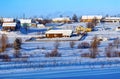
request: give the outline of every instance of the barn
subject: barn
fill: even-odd
[[[50,30],[45,33],[45,34],[47,38],[57,38],[66,37],[70,37],[72,34],[72,30]]]

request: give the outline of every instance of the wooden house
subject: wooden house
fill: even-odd
[[[104,17],[102,20],[102,22],[106,22],[113,23],[120,23],[120,17]]]
[[[14,23],[3,23],[2,27],[4,31],[5,30],[8,31],[8,30],[11,31],[15,31],[16,25],[18,24]]]
[[[80,22],[92,22],[95,18],[99,23],[101,21],[102,17],[101,15],[93,15],[89,16],[83,16],[81,17]]]
[[[45,33],[45,34],[47,38],[57,38],[66,37],[70,37],[72,34],[72,30],[50,30]]]
[[[53,17],[52,22],[57,23],[67,23],[71,21],[69,17],[63,17],[59,18],[54,18]]]

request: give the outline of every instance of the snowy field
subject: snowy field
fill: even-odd
[[[120,78],[120,58],[118,57],[112,57],[110,58],[106,57],[105,50],[109,43],[112,43],[116,38],[120,38],[120,32],[115,30],[116,27],[120,26],[119,24],[98,24],[100,25],[96,26],[97,31],[95,31],[89,32],[85,38],[80,40],[74,41],[75,44],[73,48],[70,47],[70,42],[72,41],[65,41],[66,37],[64,40],[60,41],[59,40],[59,45],[57,51],[62,55],[59,57],[46,57],[46,54],[51,52],[55,49],[55,45],[56,41],[45,41],[50,39],[45,38],[44,40],[30,41],[24,41],[29,39],[32,37],[39,37],[40,35],[35,34],[37,33],[33,33],[26,35],[22,34],[19,32],[14,32],[6,33],[9,39],[9,43],[13,43],[16,37],[21,37],[23,42],[22,43],[20,51],[22,58],[14,58],[13,56],[14,52],[15,52],[13,48],[7,48],[5,52],[4,53],[8,54],[11,58],[12,59],[8,62],[2,61],[2,59],[0,59],[0,78],[3,79],[11,79],[15,77],[18,79],[48,79],[53,78],[51,79],[59,78],[57,79],[66,78],[71,79],[75,78],[86,79],[112,79],[114,75],[115,77],[113,78],[118,79]],[[83,42],[91,43],[91,42],[95,36],[105,39],[99,44],[98,49],[99,54],[96,58],[82,57],[81,55],[85,53],[90,53],[90,52],[89,48],[78,48],[78,45]],[[76,24],[66,24],[61,26],[62,29],[66,29],[67,28],[75,30],[73,26],[82,25],[85,27],[86,27],[84,23],[78,24],[80,23]],[[69,40],[81,38],[79,37],[74,37],[76,38],[72,38]],[[120,51],[119,49],[115,49],[115,50]],[[0,32],[1,34],[4,32]],[[109,30],[107,29],[108,27],[109,29]]]

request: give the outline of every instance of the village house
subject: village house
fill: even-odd
[[[71,21],[69,17],[63,17],[59,18],[54,18],[53,17],[52,22],[57,23],[67,23]]]
[[[17,27],[17,23],[16,23],[14,18],[2,18],[3,23],[2,26],[2,30],[9,31],[15,31]]]
[[[24,23],[25,25],[25,23],[29,26],[31,26],[32,22],[32,19],[19,19],[19,20],[21,24],[22,27]]]
[[[70,37],[72,34],[72,30],[50,30],[45,33],[45,34],[47,38],[55,38],[66,37]]]
[[[3,30],[8,31],[15,31],[17,24],[18,23],[13,22],[15,23],[3,23],[2,28]]]
[[[3,22],[6,23],[11,23],[15,22],[15,19],[13,18],[2,18]]]
[[[120,17],[104,17],[102,20],[102,22],[106,22],[115,23],[120,23]]]
[[[93,15],[89,16],[83,16],[81,17],[80,22],[92,22],[95,18],[99,23],[101,21],[102,17],[101,15]]]

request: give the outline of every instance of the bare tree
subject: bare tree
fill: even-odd
[[[112,43],[109,43],[107,47],[105,48],[106,56],[108,57],[112,57],[112,53],[114,49],[113,50],[114,47]]]
[[[2,52],[5,51],[6,47],[7,47],[8,39],[7,35],[6,34],[2,34],[1,39],[1,46]]]
[[[14,42],[14,48],[15,52],[14,55],[17,59],[20,55],[20,51],[22,42],[22,39],[20,38],[16,38]]]
[[[118,37],[117,39],[113,41],[114,46],[117,48],[118,48],[120,43],[120,39]]]
[[[120,51],[116,50],[115,49],[116,46],[114,45],[114,41],[113,43],[109,43],[107,47],[105,49],[106,57],[120,57]]]
[[[59,50],[55,49],[50,52],[52,53],[48,53],[44,56],[49,57],[61,57],[61,54],[57,51]]]
[[[58,49],[58,48],[60,45],[59,41],[56,41],[54,44],[54,48],[57,49]]]
[[[92,22],[94,25],[95,27],[97,25],[98,21],[98,20],[95,16],[93,20],[92,21]]]
[[[90,48],[90,44],[86,42],[81,42],[83,43],[78,44],[78,49],[83,48]]]
[[[87,28],[91,28],[92,29],[97,25],[98,21],[96,17],[95,16],[93,20],[92,21],[92,22],[87,23]]]
[[[87,22],[87,28],[91,28],[92,29],[95,27],[93,23],[89,22],[88,24]]]
[[[91,58],[96,58],[96,56],[98,53],[98,45],[100,44],[100,40],[98,39],[97,39],[96,35],[93,39],[92,43],[91,41],[91,45],[90,52],[91,52],[90,55]]]
[[[1,55],[0,53],[0,59],[1,59],[6,62],[9,62],[10,60],[10,58],[8,54],[5,54]]]
[[[72,18],[73,21],[74,19],[74,22],[78,22],[78,18],[76,14],[74,14]]]
[[[75,42],[73,41],[72,41],[69,43],[71,48],[73,48],[75,46]]]

